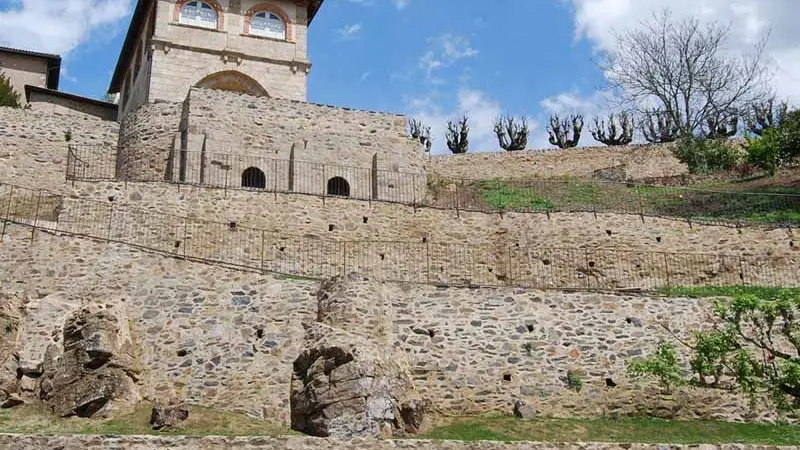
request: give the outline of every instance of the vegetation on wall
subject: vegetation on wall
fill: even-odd
[[[562,149],[572,148],[577,146],[580,140],[582,131],[584,125],[583,116],[579,114],[573,114],[562,120],[557,114],[551,116],[547,130],[549,134],[549,142],[554,145]]]
[[[448,147],[453,154],[462,154],[467,152],[469,147],[469,130],[468,117],[465,115],[456,121],[448,121],[447,126],[446,141]]]
[[[507,151],[518,151],[523,150],[527,147],[529,132],[528,123],[526,118],[515,119],[514,117],[507,116],[498,118],[495,122],[494,126],[494,130],[501,148]]]
[[[691,343],[676,339],[692,353],[688,363],[692,373],[687,377],[683,376],[673,345],[665,342],[661,344],[655,354],[646,358],[634,360],[629,365],[629,372],[635,376],[650,376],[658,378],[662,385],[670,389],[682,384],[689,384],[700,387],[722,389],[737,389],[750,394],[766,394],[779,410],[792,410],[800,408],[800,294],[795,290],[781,290],[776,292],[767,291],[738,293],[731,300],[718,300],[714,302],[715,325],[711,330],[695,333]]]
[[[632,117],[627,111],[623,111],[617,118],[613,113],[609,115],[607,124],[605,119],[594,118],[594,124],[590,131],[595,140],[609,146],[629,145],[633,140],[634,128],[634,122]]]
[[[17,108],[21,107],[20,98],[20,94],[16,92],[11,84],[10,78],[2,71],[0,71],[0,107],[8,107]]]
[[[408,120],[407,131],[408,136],[413,139],[419,141],[422,146],[429,152],[432,146],[431,133],[431,127],[425,125],[418,119],[412,118]]]

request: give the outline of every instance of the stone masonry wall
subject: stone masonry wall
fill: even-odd
[[[745,399],[715,391],[683,391],[676,397],[662,397],[648,386],[631,384],[623,370],[630,358],[652,352],[658,340],[670,337],[659,325],[666,320],[682,338],[707,324],[709,312],[707,301],[578,293],[560,293],[508,288],[486,289],[445,288],[385,283],[379,287],[391,306],[386,314],[392,323],[393,346],[407,355],[419,394],[432,400],[438,412],[459,414],[494,411],[509,412],[515,399],[523,399],[547,415],[594,416],[605,413],[626,415],[640,410],[667,411],[679,403],[675,416],[742,420],[750,416]],[[0,284],[8,295],[22,295],[40,320],[31,323],[23,314],[20,333],[27,336],[51,336],[46,319],[60,325],[59,305],[112,300],[127,310],[134,334],[141,337],[142,362],[147,369],[142,390],[145,398],[185,396],[190,402],[287,422],[290,373],[304,336],[302,324],[315,321],[317,282],[276,278],[255,273],[241,272],[144,253],[128,247],[38,232],[30,243],[30,230],[10,225],[0,251]],[[578,370],[585,384],[580,394],[569,390],[563,380],[567,370]],[[354,295],[372,296],[376,285],[364,281],[352,289]],[[20,359],[35,366],[37,351],[29,346]],[[606,377],[618,384],[614,389],[605,386]]]
[[[339,450],[347,449],[358,450],[394,450],[398,449],[413,450],[610,450],[662,450],[668,446],[653,444],[572,443],[496,442],[470,442],[448,441],[356,439],[346,440],[309,438],[305,437],[216,437],[154,436],[95,436],[85,435],[63,436],[47,436],[0,434],[0,449],[50,450],[56,448],[63,450],[105,450],[109,448],[123,448],[127,450],[148,450],[157,449],[184,450]],[[676,450],[788,450],[796,447],[765,446],[736,444],[724,445],[681,445],[669,444],[668,449]]]
[[[566,150],[524,151],[518,152],[470,153],[459,155],[432,156],[425,159],[425,164],[428,171],[442,177],[474,179],[549,177],[568,176],[590,176],[597,170],[624,165],[624,179],[633,180],[654,177],[668,177],[687,173],[687,168],[672,155],[668,145],[655,146],[598,147],[577,148]]]
[[[37,104],[28,109],[0,108],[0,181],[50,189],[63,187],[65,180],[67,149],[69,144],[90,148],[100,146],[104,149],[113,149],[116,144],[119,127],[118,122],[103,120],[94,116],[63,108],[54,108],[46,104]],[[71,132],[71,140],[67,142],[65,134]]]
[[[134,179],[165,180],[171,150],[179,147],[180,143],[178,134],[183,111],[183,103],[156,102],[144,104],[138,109],[127,114],[122,120],[120,127],[119,141],[118,176],[121,180],[127,177],[135,177]]]

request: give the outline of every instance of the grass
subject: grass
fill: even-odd
[[[537,418],[533,420],[521,420],[508,416],[501,417],[467,418],[432,430],[423,437],[427,439],[477,441],[481,440],[502,441],[578,442],[670,443],[675,444],[713,444],[728,443],[778,445],[800,444],[800,426],[722,422],[704,421],[672,421],[648,418],[604,419],[575,419]]]
[[[7,433],[56,435],[61,434],[142,435],[193,435],[197,436],[212,435],[235,436],[272,436],[298,434],[288,429],[241,414],[226,412],[198,406],[190,407],[189,418],[181,424],[180,428],[172,431],[155,431],[148,425],[152,405],[147,403],[138,404],[134,411],[109,420],[76,418],[61,418],[53,415],[40,405],[25,405],[10,409],[0,410],[0,432]]]
[[[731,297],[743,294],[752,294],[762,298],[770,298],[775,296],[782,291],[788,291],[796,293],[800,293],[800,288],[765,287],[753,286],[698,286],[696,287],[672,287],[668,288],[664,287],[657,289],[660,294],[672,297],[689,297],[694,298],[717,297]]]
[[[744,222],[767,224],[795,225],[800,224],[800,198],[776,196],[775,193],[799,193],[799,189],[786,187],[761,188],[759,192],[749,193],[699,190],[665,187],[627,185],[623,183],[595,183],[576,180],[491,180],[476,182],[465,188],[477,191],[477,195],[465,196],[482,200],[482,204],[472,205],[482,209],[493,209],[523,211],[575,212],[586,211],[621,213],[643,213],[648,215],[689,218],[699,221],[725,222],[729,223]]]

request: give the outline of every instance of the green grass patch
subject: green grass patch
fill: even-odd
[[[642,213],[656,216],[690,218],[694,220],[731,223],[740,222],[744,223],[800,225],[800,197],[786,197],[773,194],[780,193],[797,193],[798,189],[777,187],[770,189],[771,194],[766,192],[743,193],[719,191],[708,191],[667,187],[627,185],[623,183],[594,183],[575,180],[488,180],[474,183],[471,187],[477,191],[476,198],[483,202],[483,208],[529,212],[572,212],[587,211],[618,213]]]
[[[800,293],[800,288],[765,287],[753,286],[698,286],[696,287],[666,287],[658,288],[658,293],[671,297],[689,297],[694,298],[717,297],[733,297],[737,295],[748,294],[756,295],[761,298],[773,298],[781,292],[786,291],[796,293]]]
[[[502,417],[467,418],[433,430],[423,437],[430,439],[448,439],[468,441],[488,440],[503,441],[574,442],[620,442],[631,443],[716,444],[729,443],[775,445],[788,445],[800,443],[800,430],[799,426],[705,421],[672,421],[648,418],[602,419],[575,419],[539,418],[532,420],[522,420],[509,416]]]
[[[199,436],[212,435],[235,436],[274,436],[299,434],[289,429],[244,415],[198,406],[191,406],[189,417],[178,429],[170,431],[154,431],[149,423],[152,404],[141,403],[130,413],[111,419],[62,418],[51,414],[42,405],[26,405],[13,408],[0,410],[0,432],[7,433],[56,435],[61,434],[126,435],[190,435]]]
[[[480,194],[484,201],[490,206],[497,209],[506,209],[526,211],[548,211],[553,209],[553,205],[550,201],[539,195],[534,190],[523,187],[516,187],[499,180],[493,180],[489,181],[479,182],[479,186]]]

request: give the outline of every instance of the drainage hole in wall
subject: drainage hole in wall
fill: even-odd
[[[258,339],[262,339],[264,336],[264,332],[263,328],[260,328],[260,327],[256,329],[256,335]]]
[[[507,382],[510,382],[512,379],[512,375],[510,374],[504,374],[503,376],[503,380]]]
[[[180,357],[185,357],[188,353],[188,351],[184,349],[181,349],[177,351],[177,356]]]
[[[329,224],[328,229],[330,231],[334,231],[335,227],[333,224]]]
[[[605,378],[605,383],[607,387],[615,387],[618,385],[610,378]]]
[[[368,217],[364,216],[362,219],[363,223],[366,224],[368,223]]]

